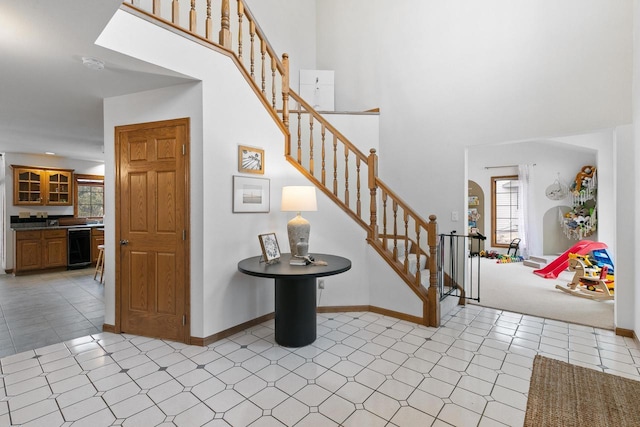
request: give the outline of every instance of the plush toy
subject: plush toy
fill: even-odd
[[[581,171],[576,175],[576,178],[572,186],[572,190],[575,194],[579,194],[582,187],[588,187],[595,174],[596,168],[592,166],[587,165],[582,167]]]

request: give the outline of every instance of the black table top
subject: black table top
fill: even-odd
[[[348,271],[351,267],[351,260],[339,256],[324,254],[311,254],[316,261],[325,261],[329,265],[323,266],[312,265],[300,266],[290,265],[289,262],[291,255],[290,253],[281,254],[280,262],[272,264],[268,264],[260,261],[261,256],[252,257],[243,260],[238,263],[238,271],[250,275],[259,277],[276,278],[315,277],[320,277],[333,275]]]

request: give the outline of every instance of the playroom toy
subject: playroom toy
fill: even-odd
[[[594,256],[592,261],[590,255],[573,254],[569,254],[568,258],[569,270],[575,272],[572,281],[566,285],[557,284],[556,288],[571,295],[598,300],[610,300],[614,298],[614,294],[615,282],[613,272],[613,265],[610,258],[606,250],[599,250],[598,254]],[[597,257],[605,258],[610,264],[601,263],[600,266],[596,259]],[[611,271],[608,269],[611,264]],[[604,257],[602,252],[604,251]]]
[[[569,264],[569,254],[573,253],[583,255],[599,249],[606,250],[607,245],[603,243],[586,240],[581,240],[574,245],[542,269],[534,270],[533,273],[545,278],[557,278],[560,273],[568,268]]]
[[[523,259],[524,260],[522,256],[510,255],[506,254],[508,255],[498,255],[497,259],[497,263],[504,263],[523,262]]]

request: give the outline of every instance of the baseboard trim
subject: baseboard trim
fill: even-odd
[[[370,306],[370,311],[390,317],[391,317],[417,324],[424,325],[426,321],[426,319],[423,320],[421,317],[411,315],[404,313],[399,312],[374,306]]]
[[[327,306],[317,307],[317,313],[328,313],[349,312],[359,312],[370,311],[370,305],[354,305],[352,306]]]
[[[403,313],[374,306],[368,305],[355,305],[351,306],[327,306],[317,307],[317,313],[324,313],[355,312],[364,312],[368,311],[418,324],[423,324],[421,318]],[[190,337],[189,345],[206,346],[215,342],[233,335],[246,329],[275,318],[275,313],[272,312],[217,333],[203,338],[199,337]],[[103,330],[109,332],[106,328],[108,326],[115,330],[114,326],[104,324]]]
[[[217,333],[203,338],[197,337],[191,337],[188,344],[200,346],[206,346],[210,344],[233,335],[243,330],[257,325],[274,318],[275,314],[273,312],[248,321]]]
[[[318,313],[354,312],[363,312],[368,311],[406,321],[418,324],[423,324],[423,319],[419,317],[371,305],[358,305],[356,306],[325,306],[316,308]]]
[[[631,338],[635,340],[640,345],[640,341],[634,330],[616,327],[615,330],[615,335]]]
[[[116,333],[116,330],[115,325],[105,324],[103,324],[102,327],[103,332]]]

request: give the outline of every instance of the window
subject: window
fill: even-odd
[[[85,175],[75,174],[75,191],[74,216],[78,218],[102,218],[104,214],[104,177],[97,175]]]
[[[518,187],[519,183],[518,176],[501,176],[499,177],[492,177],[492,246],[497,247],[508,247],[512,240],[519,237],[518,230],[518,208],[519,210]]]

